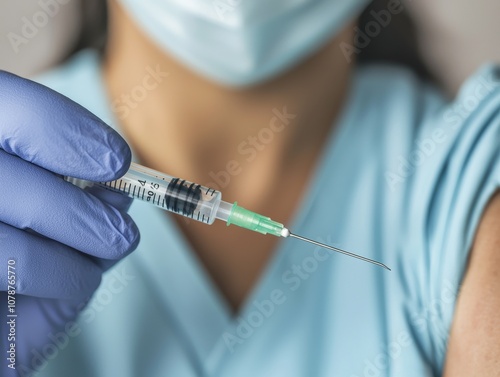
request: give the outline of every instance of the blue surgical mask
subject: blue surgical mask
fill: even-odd
[[[142,29],[146,31],[157,44],[193,70],[212,80],[230,86],[246,86],[258,83],[278,75],[321,48],[338,32],[357,16],[369,0],[173,0],[120,0],[130,15]]]

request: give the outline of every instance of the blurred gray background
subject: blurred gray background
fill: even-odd
[[[49,13],[42,9],[38,1],[28,0],[1,0],[0,5],[0,68],[4,70],[9,71],[25,76],[32,75],[46,69],[61,60],[72,46],[76,43],[81,27],[80,8],[78,0],[72,0],[63,5],[55,1],[56,6],[52,7]],[[36,13],[43,11],[48,17]],[[33,17],[39,26],[33,24]],[[34,27],[25,22],[26,18]],[[31,37],[25,39],[25,35]]]
[[[470,75],[485,61],[495,61],[500,63],[500,0],[481,0],[473,2],[468,0],[404,0],[412,25],[421,60],[437,82],[449,93],[453,95],[464,79]],[[0,68],[24,76],[31,76],[59,63],[75,50],[94,43],[99,34],[103,34],[105,19],[104,0],[2,0],[0,4]],[[400,41],[400,46],[393,45],[394,50],[406,43]],[[375,47],[388,44],[381,41]]]
[[[420,49],[423,58],[432,71],[442,83],[449,93],[454,93],[459,88],[460,84],[486,61],[500,62],[500,0],[412,0],[408,6],[409,11],[415,22]]]

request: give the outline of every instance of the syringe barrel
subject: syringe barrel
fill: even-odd
[[[147,168],[132,162],[130,168],[124,176],[116,180],[108,182],[92,182],[94,184],[105,188],[154,205],[168,211],[173,212],[198,221],[211,224],[215,221],[216,216],[221,200],[221,192],[201,185],[164,174],[152,169]],[[67,181],[81,185],[81,181],[70,178],[66,178]]]

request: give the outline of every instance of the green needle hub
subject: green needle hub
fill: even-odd
[[[282,230],[284,229],[284,225],[259,214],[248,210],[237,205],[236,201],[232,207],[231,212],[227,221],[228,226],[232,224],[244,228],[264,234],[270,234],[278,237],[282,237]]]

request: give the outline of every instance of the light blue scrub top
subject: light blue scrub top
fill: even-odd
[[[239,315],[235,319],[176,225],[163,211],[138,201],[129,209],[143,236],[139,249],[107,273],[92,301],[79,318],[78,333],[42,371],[41,376],[103,377],[274,376],[372,376],[439,376],[443,370],[446,346],[456,300],[474,233],[486,203],[500,183],[500,81],[496,67],[486,67],[467,81],[455,102],[449,105],[438,93],[405,70],[384,65],[357,69],[346,107],[328,141],[302,204],[289,226],[294,232],[382,261],[392,268],[392,272],[339,254],[330,253],[293,239],[283,239]],[[110,124],[117,126],[104,91],[97,55],[85,51],[66,65],[44,76],[41,81],[91,110]]]

